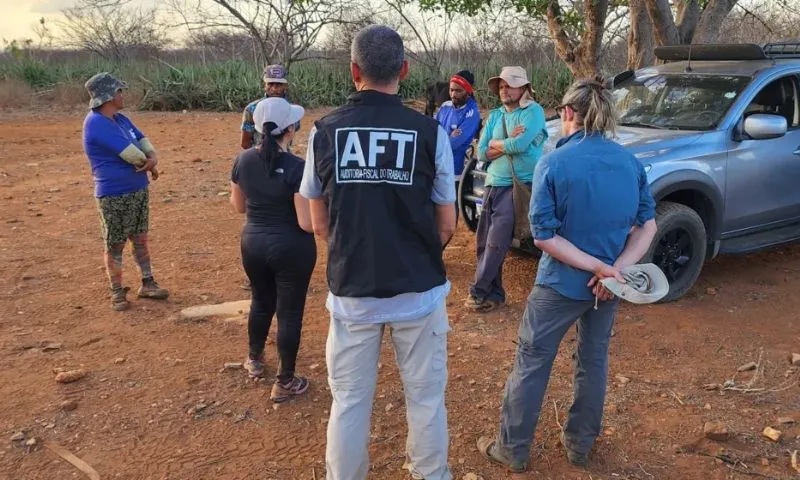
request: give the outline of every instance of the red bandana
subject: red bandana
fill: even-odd
[[[472,85],[468,81],[462,77],[458,75],[453,75],[450,80],[451,83],[455,83],[464,88],[468,95],[472,95],[474,90]]]

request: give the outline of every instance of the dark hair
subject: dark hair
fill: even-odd
[[[274,176],[275,172],[274,162],[281,152],[280,145],[276,142],[285,136],[288,131],[288,127],[280,131],[276,134],[271,133],[279,127],[275,122],[269,121],[264,123],[263,128],[263,138],[262,142],[258,148],[267,171],[268,178]]]
[[[370,25],[359,31],[353,40],[351,48],[351,61],[357,65],[366,79],[378,85],[388,85],[398,79],[403,65],[404,57],[404,48],[403,41],[399,34],[390,27],[379,25]]]

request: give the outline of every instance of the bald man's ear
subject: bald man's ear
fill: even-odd
[[[356,87],[358,87],[362,82],[362,76],[360,71],[360,67],[355,63],[351,61],[350,68],[351,72],[351,76]]]
[[[399,78],[401,81],[406,79],[409,73],[409,64],[407,60],[404,60],[401,69],[400,73]]]

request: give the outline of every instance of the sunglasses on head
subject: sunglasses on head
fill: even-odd
[[[560,114],[568,107],[569,107],[574,110],[574,108],[569,104],[561,104],[555,108],[556,113]]]

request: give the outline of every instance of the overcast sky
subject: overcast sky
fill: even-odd
[[[0,0],[0,37],[9,40],[34,36],[32,28],[42,16],[49,20],[55,18],[62,9],[67,8],[75,4],[77,0]],[[155,0],[134,0],[134,2],[144,5],[152,5]]]

